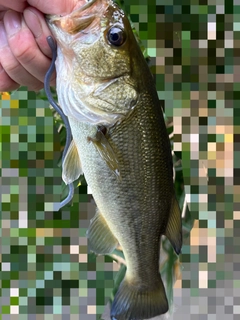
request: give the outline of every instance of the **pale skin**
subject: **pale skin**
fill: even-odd
[[[47,36],[52,35],[46,23],[44,16],[46,14],[59,14],[64,15],[69,13],[78,6],[84,4],[85,0],[6,0],[0,0],[0,91],[11,91],[17,89],[21,86],[27,86],[29,90],[37,91],[43,88],[44,77],[50,65],[51,59],[51,51],[46,40]],[[55,75],[53,75],[51,84],[55,86]]]

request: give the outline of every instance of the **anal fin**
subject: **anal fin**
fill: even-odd
[[[106,221],[100,212],[99,213],[98,209],[93,219],[91,219],[89,229],[88,227],[87,235],[89,243],[90,250],[97,254],[101,254],[103,255],[112,253],[117,246],[118,245],[118,241],[113,234],[110,229]]]
[[[171,243],[176,253],[179,254],[181,253],[182,241],[182,225],[181,212],[177,201],[175,196],[174,194],[172,201],[170,212],[170,216],[168,222],[165,232],[165,234]]]
[[[67,152],[64,160],[62,166],[62,178],[65,183],[67,185],[78,179],[79,175],[83,174],[81,163],[78,151],[75,143],[73,139],[72,141]]]

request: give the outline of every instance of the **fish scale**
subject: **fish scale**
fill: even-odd
[[[129,22],[121,9],[110,0],[96,0],[88,3],[85,11],[83,7],[64,17],[49,16],[47,21],[58,43],[57,80],[57,91],[61,107],[68,118],[72,133],[73,140],[63,164],[63,179],[68,184],[77,179],[80,173],[84,173],[87,182],[90,187],[97,206],[97,212],[91,222],[87,233],[90,249],[97,254],[110,254],[120,244],[123,250],[127,267],[126,274],[116,293],[111,309],[111,318],[119,320],[144,320],[168,311],[168,303],[164,287],[159,271],[159,257],[161,236],[166,235],[175,249],[176,253],[180,253],[182,243],[181,216],[174,192],[171,147],[158,97],[152,75],[133,34]],[[109,44],[108,31],[113,27],[120,35],[121,42],[119,46]],[[87,13],[91,15],[94,27],[94,37],[91,33],[91,24],[86,25]],[[101,10],[94,22],[93,13],[97,12],[98,5]],[[80,35],[84,28],[84,38]],[[114,36],[118,40],[118,33]]]

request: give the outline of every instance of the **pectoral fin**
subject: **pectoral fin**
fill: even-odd
[[[180,254],[182,245],[182,225],[181,214],[179,206],[177,201],[175,195],[173,196],[172,203],[170,213],[170,215],[166,230],[165,229],[165,234],[171,243],[174,249],[177,254]]]
[[[106,221],[100,212],[99,213],[98,209],[94,217],[90,222],[90,225],[87,234],[89,241],[90,250],[96,253],[97,254],[107,254],[112,253],[117,246],[118,242],[114,235],[112,233]]]
[[[71,183],[77,179],[83,173],[81,165],[81,163],[77,148],[75,144],[74,140],[72,140],[62,165],[62,178],[63,180],[67,185]]]
[[[105,136],[101,130],[98,130],[95,137],[88,137],[89,141],[93,142],[93,143],[103,160],[107,163],[108,167],[112,170],[119,180],[121,180],[121,177],[119,167],[119,163],[115,153],[114,152],[108,140]]]

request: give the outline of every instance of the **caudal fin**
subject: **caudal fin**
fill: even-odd
[[[122,282],[115,296],[111,309],[111,320],[140,320],[149,319],[154,317],[158,315],[166,313],[168,310],[168,303],[163,283],[159,273],[159,277],[155,282],[154,288],[144,288],[133,286],[128,282],[126,278]]]

